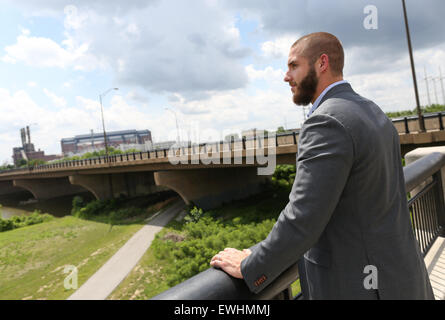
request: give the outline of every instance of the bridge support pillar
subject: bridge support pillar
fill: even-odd
[[[22,188],[20,188],[13,185],[13,181],[11,180],[7,180],[9,181],[0,181],[0,196],[13,194],[22,192],[25,190]]]
[[[159,171],[154,173],[155,181],[157,185],[165,186],[177,192],[187,204],[193,203],[204,209],[210,209],[231,201],[244,198],[261,191],[266,181],[270,177],[257,175],[257,167],[233,167],[231,168],[181,170]]]
[[[163,188],[156,186],[154,181],[153,172],[132,172],[128,173],[104,174],[92,174],[88,175],[84,174],[74,175],[69,177],[70,184],[78,185],[88,190],[99,200],[105,200],[124,195],[130,197],[149,194],[165,190],[167,188]]]
[[[19,179],[13,180],[13,186],[22,188],[27,190],[32,193],[35,199],[40,200],[45,200],[62,196],[75,194],[85,192],[83,188],[76,186],[70,185],[68,178],[64,177],[65,178],[55,178],[33,179]]]

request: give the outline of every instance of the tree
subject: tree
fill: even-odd
[[[283,126],[279,126],[281,127],[278,127],[276,133],[285,133],[286,131]]]
[[[229,142],[233,139],[235,141],[240,139],[238,133],[233,133],[231,134],[230,134],[226,136],[225,136],[224,140],[228,142]]]

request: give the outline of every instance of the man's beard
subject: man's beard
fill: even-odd
[[[298,84],[297,88],[297,92],[293,96],[293,101],[296,105],[300,105],[305,106],[309,104],[312,101],[315,94],[318,83],[318,79],[316,75],[315,68],[312,66],[303,80]]]

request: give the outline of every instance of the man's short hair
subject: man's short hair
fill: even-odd
[[[344,59],[344,53],[342,45],[338,38],[333,35],[329,33],[323,32],[318,32],[306,35],[297,40],[292,46],[294,49],[299,43],[303,44],[302,51],[302,55],[309,60],[310,65],[313,65],[316,61],[322,54],[326,54],[329,58],[330,68],[331,66],[331,71],[334,76],[343,75]]]

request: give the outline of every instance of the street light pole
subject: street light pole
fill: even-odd
[[[431,102],[429,88],[428,81],[428,77],[427,75],[425,65],[424,68],[425,78],[424,78],[426,82],[427,95],[428,99],[428,106],[431,106]]]
[[[180,143],[180,139],[179,130],[178,122],[176,112],[167,107],[165,109],[170,111],[174,114],[176,123],[177,135],[177,140],[178,144]]]
[[[103,108],[102,101],[102,97],[103,97],[108,93],[113,90],[118,90],[118,88],[111,88],[99,95],[101,110],[102,121],[104,138],[106,157],[107,161],[108,161],[109,154],[108,153],[108,145],[107,140],[105,127],[104,120]]]
[[[425,127],[423,119],[421,112],[417,83],[415,70],[413,56],[412,52],[412,48],[409,29],[406,9],[405,0],[402,0],[405,24],[407,40],[411,65],[413,79],[416,101],[416,105],[418,116],[419,125],[419,129],[422,133],[423,132],[425,131]]]
[[[443,82],[444,77],[442,77],[442,74],[440,66],[439,67],[439,79],[441,83],[442,95],[444,106],[445,104],[445,94]]]

